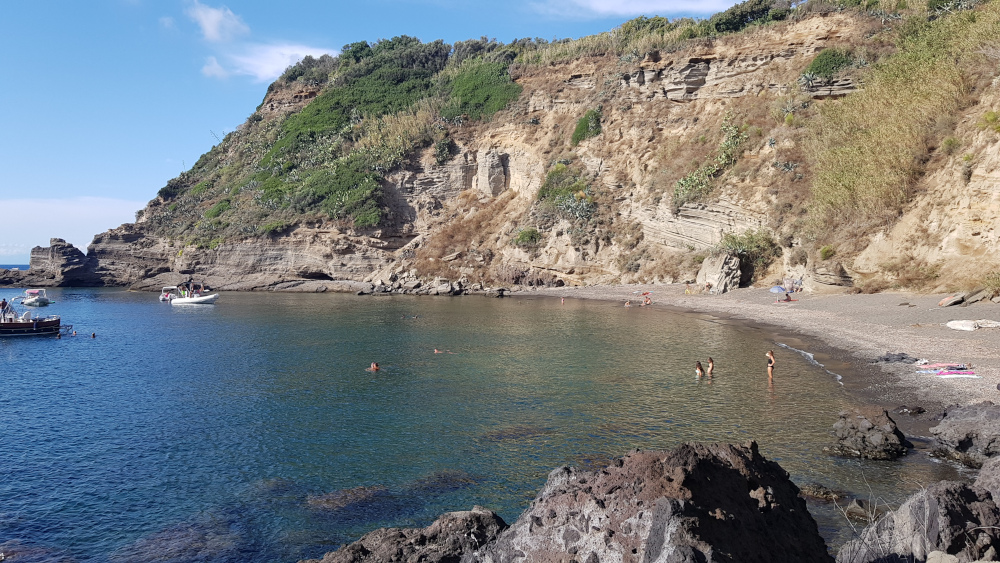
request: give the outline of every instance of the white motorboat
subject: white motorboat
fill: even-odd
[[[169,302],[173,305],[196,304],[214,304],[220,295],[216,293],[215,294],[199,295],[196,294],[190,297],[175,297]]]
[[[160,301],[168,301],[173,305],[200,304],[214,304],[219,297],[219,293],[207,294],[204,285],[190,282],[175,286],[166,286],[161,290]]]
[[[40,306],[48,306],[52,301],[47,297],[45,289],[27,289],[20,298],[22,305],[35,307]]]

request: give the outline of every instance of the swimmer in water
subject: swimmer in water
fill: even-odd
[[[372,363],[366,370],[371,372],[375,372],[380,370],[379,364],[376,362],[372,362]]]
[[[773,372],[774,366],[776,362],[774,355],[773,350],[769,350],[766,354],[768,359],[767,364],[767,372],[770,381],[773,377]]]
[[[713,360],[710,356],[708,359],[708,363],[706,375],[710,378],[712,377],[714,368],[714,362]]]
[[[700,361],[696,361],[696,375],[699,379],[700,378],[704,375],[704,370]]]

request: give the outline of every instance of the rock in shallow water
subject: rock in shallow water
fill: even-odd
[[[468,554],[495,539],[500,531],[506,527],[506,523],[492,511],[476,506],[470,511],[446,513],[428,527],[421,529],[384,528],[368,533],[359,540],[336,551],[328,553],[320,560],[307,560],[302,563],[385,563],[390,561],[435,563],[458,562],[464,554]]]
[[[869,459],[892,460],[906,454],[909,444],[885,409],[864,410],[841,411],[838,421],[832,426],[838,441],[837,445],[824,449],[832,454],[849,457],[859,457]]]
[[[951,406],[945,412],[944,417],[938,425],[930,429],[931,434],[936,438],[938,445],[934,453],[942,457],[956,460],[971,467],[980,468],[989,458],[1000,454],[1000,407],[987,401],[982,403],[965,406]]]

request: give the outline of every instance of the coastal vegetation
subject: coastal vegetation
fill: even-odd
[[[927,170],[947,159],[962,183],[969,184],[981,162],[979,137],[1000,131],[1000,115],[983,95],[995,87],[1000,11],[997,1],[905,2],[865,0],[812,0],[792,6],[773,0],[749,0],[706,19],[643,17],[632,19],[607,32],[572,40],[519,39],[506,43],[485,37],[448,44],[405,36],[346,44],[338,56],[308,57],[288,68],[272,86],[257,112],[178,177],[168,181],[141,216],[146,228],[174,243],[212,247],[253,236],[282,237],[301,225],[325,225],[360,236],[392,231],[413,218],[398,207],[401,176],[432,173],[455,184],[458,174],[483,173],[484,137],[496,148],[510,139],[533,158],[523,206],[465,196],[435,218],[421,249],[406,249],[430,274],[485,276],[503,261],[502,247],[544,245],[549,238],[567,234],[582,257],[614,245],[617,255],[601,259],[630,280],[681,279],[712,243],[662,249],[643,237],[642,218],[718,202],[754,203],[767,217],[768,238],[783,241],[750,252],[746,232],[729,241],[758,273],[785,248],[791,265],[807,267],[813,259],[849,263],[879,231],[889,229],[922,191]],[[713,107],[685,98],[671,109],[647,104],[634,91],[637,73],[671,58],[709,67],[696,53],[721,46],[739,52],[746,39],[772,41],[819,12],[857,29],[795,58],[781,84],[753,95],[736,95]],[[448,247],[475,249],[479,262],[441,264]],[[883,259],[884,284],[898,284],[917,274]],[[933,279],[934,263],[919,269]],[[917,233],[913,241],[928,242],[932,236]]]

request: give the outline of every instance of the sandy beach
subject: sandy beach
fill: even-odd
[[[721,295],[701,294],[685,295],[685,284],[568,287],[541,289],[533,293],[555,297],[596,299],[621,302],[631,298],[633,306],[638,306],[643,292],[650,291],[654,307],[673,308],[766,325],[777,334],[792,334],[814,339],[831,347],[819,359],[830,371],[838,372],[837,361],[851,365],[844,373],[844,383],[868,401],[890,409],[904,404],[913,405],[926,403],[930,405],[966,404],[1000,398],[997,384],[1000,379],[1000,329],[984,329],[968,332],[949,329],[945,325],[948,321],[966,319],[1000,319],[1000,305],[987,301],[968,306],[940,307],[936,305],[945,295],[920,295],[901,293],[820,295],[807,293],[794,294],[795,302],[775,303],[776,295],[765,289],[741,289]],[[935,363],[956,362],[971,364],[978,378],[941,378],[934,374],[915,373],[922,368],[913,364],[873,362],[885,353],[903,353]],[[776,353],[794,353],[778,349]]]

